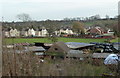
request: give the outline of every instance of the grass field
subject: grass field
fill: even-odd
[[[4,43],[10,44],[15,43],[22,43],[26,42],[30,43],[39,42],[48,43],[52,43],[52,41],[47,38],[8,38],[10,39],[6,39],[5,38]],[[81,42],[85,43],[96,42],[103,42],[107,40],[105,39],[87,39],[73,38],[64,38],[60,37],[59,39],[58,37],[58,41],[69,42]]]
[[[111,40],[111,42],[120,42],[120,38],[116,38],[116,39]]]

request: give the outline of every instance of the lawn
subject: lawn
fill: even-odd
[[[47,38],[7,38],[9,39],[4,39],[3,43],[11,44],[14,43],[22,43],[26,42],[30,43],[39,42],[48,43],[52,43],[51,40],[50,40]],[[105,39],[88,39],[74,38],[64,38],[60,37],[59,39],[58,37],[58,41],[69,42],[81,42],[85,43],[96,42],[103,42],[107,40]]]
[[[116,38],[116,39],[111,40],[111,42],[120,42],[120,38]]]

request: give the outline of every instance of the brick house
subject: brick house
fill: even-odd
[[[87,31],[88,34],[96,35],[100,35],[104,34],[104,29],[103,29],[100,27],[94,27],[92,28],[91,28],[88,30]]]

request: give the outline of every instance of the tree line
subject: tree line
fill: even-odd
[[[113,18],[111,18],[107,15],[106,14],[106,18],[101,18],[100,15],[96,15],[89,17],[87,17],[83,18],[85,17],[70,18],[65,18],[62,20],[49,20],[49,19],[42,21],[38,21],[32,20],[32,19],[29,14],[22,13],[24,14],[19,14],[15,17],[17,18],[22,21],[20,22],[3,22],[3,28],[7,28],[8,29],[9,27],[16,28],[19,30],[21,30],[27,28],[34,28],[35,30],[39,29],[43,27],[47,28],[47,29],[50,34],[54,33],[52,32],[58,29],[63,28],[64,28],[68,27],[73,29],[73,31],[77,31],[75,32],[83,34],[84,33],[84,29],[85,27],[94,26],[92,27],[96,26],[99,26],[105,28],[110,28],[114,30],[116,34],[120,35],[119,34],[118,23],[118,17],[120,16],[117,16]]]

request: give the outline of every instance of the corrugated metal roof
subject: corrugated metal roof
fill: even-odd
[[[70,50],[69,53],[73,54],[71,53],[75,54],[79,54],[83,53],[83,51],[77,50]]]
[[[90,56],[90,54],[84,54],[83,51],[77,50],[71,50],[67,53],[67,57],[73,57],[82,58]]]
[[[29,47],[25,47],[26,50],[35,52],[36,51],[44,51],[46,50],[42,47],[31,46]]]
[[[46,43],[43,45],[48,46],[52,46],[53,44]]]
[[[44,55],[44,53],[42,52],[36,52],[35,55]]]
[[[68,57],[83,57],[83,51],[75,50],[70,50],[67,54]]]
[[[95,44],[82,43],[76,42],[67,42],[66,45],[70,48],[80,48],[90,46],[94,46]]]
[[[103,59],[107,57],[107,56],[111,54],[109,53],[93,53],[92,58],[102,58],[100,59],[104,58]]]

